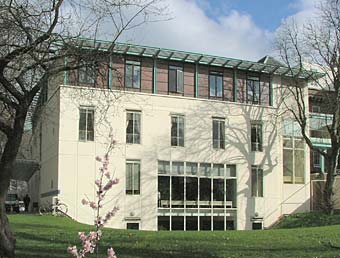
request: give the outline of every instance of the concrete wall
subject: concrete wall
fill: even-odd
[[[57,141],[58,156],[53,156],[53,147],[45,148],[44,160],[50,157],[51,161],[42,166],[41,177],[41,192],[49,190],[50,181],[57,177],[60,200],[68,205],[70,215],[80,222],[92,224],[94,214],[89,208],[81,205],[81,200],[85,195],[92,199],[95,194],[94,181],[98,174],[99,163],[95,161],[95,156],[101,156],[106,152],[110,132],[118,143],[110,156],[110,168],[121,181],[114,187],[108,200],[112,200],[105,208],[109,209],[118,204],[120,210],[109,226],[120,228],[126,228],[126,220],[133,212],[135,217],[140,217],[140,228],[146,230],[157,230],[157,160],[187,161],[232,164],[237,164],[237,194],[237,229],[251,229],[252,224],[251,220],[255,213],[264,218],[264,227],[273,224],[283,213],[294,211],[309,200],[309,185],[291,185],[287,186],[282,183],[282,145],[277,130],[279,121],[276,120],[276,109],[229,102],[205,100],[176,96],[168,96],[133,93],[74,87],[59,87],[60,98],[59,137],[50,134],[53,139],[50,145]],[[95,142],[78,142],[79,106],[93,106],[95,110],[95,119],[96,123]],[[141,161],[141,194],[136,196],[125,195],[125,163],[127,159],[137,159]],[[138,110],[142,111],[141,144],[125,144],[126,110]],[[185,147],[170,147],[170,116],[173,112],[185,115]],[[224,117],[226,125],[226,150],[217,150],[212,148],[212,117]],[[250,152],[250,120],[261,120],[263,124],[264,152]],[[264,197],[251,197],[251,165],[261,165],[264,170]],[[289,197],[298,190],[300,194]],[[294,203],[294,208],[289,207],[289,202]],[[51,106],[58,103],[49,102]]]

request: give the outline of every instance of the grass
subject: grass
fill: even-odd
[[[316,227],[334,225],[340,225],[340,215],[336,214],[331,216],[320,212],[314,212],[310,213],[301,213],[290,215],[281,220],[274,228],[288,228],[309,227]]]
[[[105,257],[105,249],[112,244],[119,258],[178,258],[239,257],[340,257],[340,250],[330,248],[327,244],[329,240],[340,245],[340,224],[331,226],[288,229],[275,229],[260,231],[195,232],[187,232],[178,231],[168,232],[164,231],[154,232],[104,229],[103,233],[101,257]],[[33,258],[48,257],[54,258],[71,257],[66,252],[67,247],[75,244],[80,245],[76,235],[80,231],[90,231],[92,227],[75,222],[67,218],[49,216],[27,215],[10,215],[9,219],[17,239],[17,257]]]

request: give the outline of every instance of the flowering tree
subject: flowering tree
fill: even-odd
[[[110,219],[114,216],[119,209],[116,205],[103,216],[101,210],[103,207],[103,201],[107,193],[114,185],[119,183],[119,179],[114,177],[108,170],[109,161],[109,157],[108,153],[103,157],[105,158],[96,157],[96,160],[102,164],[99,170],[99,177],[95,180],[96,190],[96,195],[95,200],[92,200],[86,196],[86,198],[82,199],[82,204],[89,207],[95,211],[95,218],[94,223],[95,227],[95,231],[92,231],[87,234],[83,232],[79,232],[79,238],[82,244],[82,249],[78,250],[76,246],[68,247],[67,252],[78,258],[85,257],[86,254],[91,253],[95,253],[97,258],[99,253],[99,242],[102,235],[101,229],[104,225],[108,223]],[[107,251],[108,258],[117,258],[117,257],[112,247],[109,247]]]

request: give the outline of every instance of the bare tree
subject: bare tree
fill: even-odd
[[[325,187],[323,193],[323,203],[322,207],[325,212],[332,214],[334,209],[334,186],[340,146],[340,5],[339,0],[325,0],[318,3],[316,16],[302,25],[291,19],[287,20],[282,29],[278,32],[276,40],[276,45],[281,58],[289,68],[289,74],[292,78],[289,85],[288,90],[293,100],[293,104],[287,99],[283,101],[287,110],[289,110],[300,126],[302,135],[311,150],[316,152],[323,156],[325,160],[325,172],[327,172]],[[306,69],[316,69],[317,72],[310,75],[309,80],[315,89],[314,93],[322,100],[321,109],[327,116],[321,116],[324,132],[331,143],[331,147],[326,150],[317,146],[313,143],[312,138],[311,129],[313,129],[313,122],[309,115],[307,91],[305,87],[301,86],[304,82],[300,79],[302,73],[306,73]]]
[[[49,1],[37,0],[0,0],[0,135],[4,140],[1,150],[0,171],[0,257],[15,257],[15,239],[10,229],[5,210],[5,199],[13,169],[14,164],[24,132],[25,121],[37,95],[46,87],[50,78],[62,72],[79,68],[80,60],[95,58],[97,54],[95,48],[91,51],[84,52],[78,40],[81,37],[89,37],[93,39],[93,46],[97,46],[96,39],[103,36],[111,41],[108,54],[113,54],[114,44],[121,34],[149,20],[152,15],[160,15],[164,7],[156,0],[53,0]],[[65,57],[70,61],[65,64]]]

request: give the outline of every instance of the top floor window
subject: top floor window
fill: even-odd
[[[262,140],[262,124],[258,122],[252,122],[251,125],[251,151],[262,151],[263,147]]]
[[[223,96],[223,77],[222,73],[215,72],[211,72],[209,75],[209,95],[212,97],[218,97],[222,98]]]
[[[141,74],[141,69],[140,62],[136,61],[127,60],[125,66],[125,87],[130,88],[134,88],[138,89],[140,88]]]
[[[260,81],[258,77],[248,77],[247,80],[247,103],[256,104],[260,104]]]
[[[169,92],[179,93],[183,93],[183,67],[173,66],[169,66]]]
[[[91,107],[83,107],[78,111],[80,111],[79,122],[79,140],[82,141],[94,141],[94,109]]]
[[[95,62],[91,61],[85,62],[87,61],[83,61],[79,63],[78,74],[78,82],[84,84],[93,84],[95,83],[96,73],[96,66],[97,66]]]

